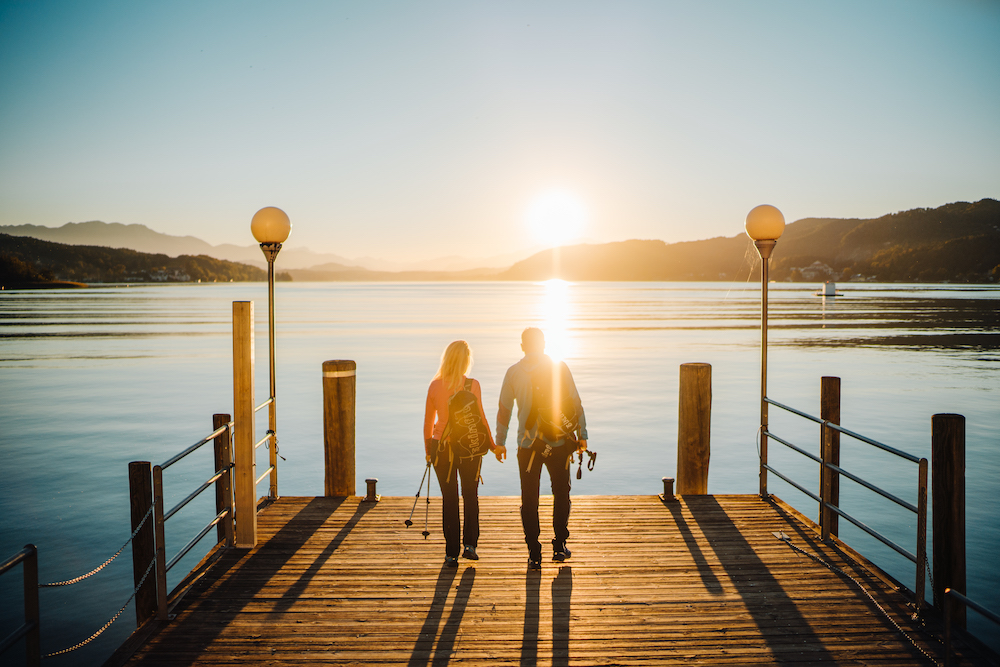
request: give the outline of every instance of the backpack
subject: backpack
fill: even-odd
[[[560,361],[556,370],[550,359],[548,363],[542,363],[529,373],[532,389],[532,400],[526,425],[530,430],[537,422],[539,435],[548,442],[554,442],[564,439],[576,440],[575,432],[579,424],[579,420],[576,408],[569,391],[570,381],[568,367]]]
[[[448,444],[455,456],[465,458],[485,455],[489,450],[489,438],[487,426],[482,418],[477,398],[471,391],[472,379],[467,379],[463,387],[448,400],[448,421],[441,439]]]

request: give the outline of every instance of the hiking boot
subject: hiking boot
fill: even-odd
[[[528,562],[528,570],[540,571],[542,569],[541,562],[541,558],[535,558],[529,557]]]
[[[553,542],[553,560],[561,562],[571,558],[571,551],[566,547],[565,543],[557,543]]]
[[[479,560],[479,557],[476,552],[475,547],[466,545],[464,548],[462,555],[463,558],[471,560]]]
[[[453,556],[446,556],[445,561],[445,566],[450,567],[458,567],[458,562],[457,557]]]

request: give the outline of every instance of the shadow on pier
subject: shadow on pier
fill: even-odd
[[[259,514],[261,543],[252,551],[226,553],[177,608],[177,619],[154,630],[127,665],[292,664],[420,666],[458,664],[524,665],[661,664],[933,664],[921,649],[941,660],[938,648],[912,626],[903,596],[826,544],[790,509],[749,496],[689,496],[665,503],[652,496],[583,496],[574,498],[570,562],[543,562],[542,572],[528,571],[516,497],[483,497],[480,561],[462,561],[457,569],[444,567],[439,515],[429,527],[430,539],[403,525],[412,499],[387,497],[374,504],[358,499],[282,498]],[[774,531],[784,531],[798,547],[825,559],[859,579],[900,626],[909,629],[920,649],[899,633],[854,584],[776,539]],[[551,497],[543,499],[542,512],[551,512]]]

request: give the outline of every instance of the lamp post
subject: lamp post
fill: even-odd
[[[269,434],[272,441],[270,449],[270,473],[269,496],[272,500],[277,498],[277,457],[276,410],[274,296],[274,261],[291,229],[291,223],[284,211],[275,207],[266,207],[259,210],[253,217],[251,223],[251,232],[260,245],[268,263],[268,315],[269,337],[269,378],[270,382],[269,415]]]
[[[785,222],[782,214],[775,206],[759,205],[751,210],[746,218],[745,229],[748,236],[753,240],[762,261],[761,272],[761,377],[760,400],[760,463],[759,476],[760,484],[759,491],[762,498],[767,498],[767,447],[768,405],[765,399],[767,394],[767,340],[768,318],[768,277],[769,261],[776,242],[784,230]]]

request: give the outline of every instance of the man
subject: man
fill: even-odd
[[[504,446],[514,403],[518,406],[517,459],[521,485],[521,519],[529,554],[528,567],[534,570],[541,570],[541,553],[539,517],[538,513],[540,477],[543,464],[548,469],[554,501],[553,516],[553,561],[564,561],[572,555],[566,545],[569,534],[568,521],[570,509],[570,466],[574,453],[587,449],[587,434],[584,413],[578,392],[568,367],[562,362],[556,363],[544,353],[545,341],[543,332],[536,328],[526,328],[521,335],[524,358],[507,370],[501,389],[497,420],[496,445]],[[564,420],[564,426],[572,428],[575,432],[553,434],[553,430],[545,420],[552,414],[534,400],[536,394],[550,393],[546,400],[557,404],[564,395],[567,407],[563,412],[576,411]]]

